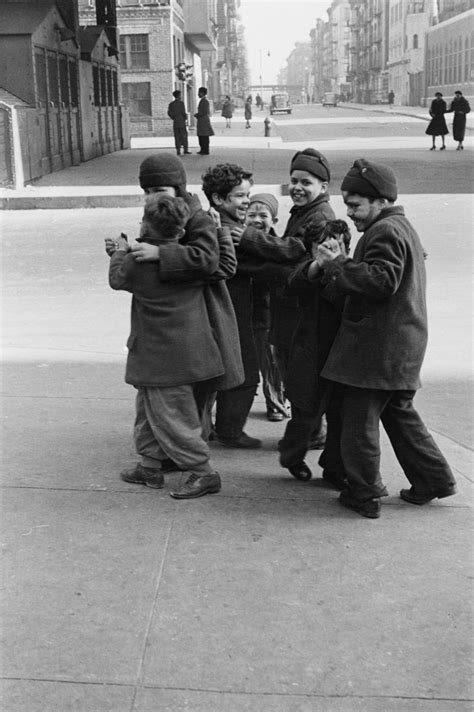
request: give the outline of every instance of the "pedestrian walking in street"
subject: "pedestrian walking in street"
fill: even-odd
[[[204,280],[206,284],[204,291],[208,315],[224,366],[224,374],[215,378],[195,384],[195,399],[201,416],[204,433],[207,426],[207,411],[214,392],[234,387],[243,382],[244,375],[235,313],[225,281],[235,274],[237,263],[231,237],[224,235],[217,235],[214,220],[203,211],[198,196],[189,194],[186,189],[186,175],[182,161],[173,154],[158,152],[147,156],[140,165],[139,176],[140,185],[146,194],[164,192],[184,199],[190,210],[190,216],[185,226],[185,232],[179,241],[158,246],[143,242],[131,244],[131,253],[138,262],[158,262],[160,281],[180,283],[190,280]],[[178,469],[175,463],[167,460],[164,470],[169,471]],[[199,484],[191,483],[191,496],[200,488]],[[106,238],[106,248],[114,245],[114,241]],[[185,482],[184,488],[189,489]]]
[[[279,441],[280,461],[298,480],[308,481],[313,475],[305,460],[314,428],[325,414],[327,429],[324,447],[318,463],[323,469],[322,479],[332,487],[341,491],[346,485],[345,474],[340,461],[340,396],[330,382],[320,376],[339,327],[344,303],[344,296],[333,299],[326,299],[321,291],[321,285],[314,267],[318,245],[331,245],[336,241],[343,256],[349,255],[351,236],[347,223],[342,220],[330,220],[326,224],[321,234],[315,237],[308,233],[306,239],[307,249],[311,256],[296,268],[287,281],[289,293],[297,297],[300,305],[300,320],[296,327],[289,352],[286,394],[291,404],[291,419],[288,424],[283,438]]]
[[[245,129],[246,128],[251,128],[250,121],[252,118],[252,98],[249,94],[245,102],[244,109],[244,117],[246,121]]]
[[[198,138],[200,149],[197,153],[201,155],[209,155],[209,149],[210,137],[214,135],[214,133],[210,119],[210,106],[207,97],[207,88],[201,86],[198,91],[198,96],[200,100],[197,109],[197,113],[193,114],[197,120],[196,133]]]
[[[260,94],[257,94],[255,99],[257,108],[262,111],[264,107],[264,103],[262,97],[261,98]]]
[[[277,366],[274,347],[269,340],[270,318],[270,282],[254,273],[252,285],[252,296],[253,302],[252,323],[263,393],[265,399],[267,419],[272,422],[282,421],[287,415],[283,383]],[[266,235],[277,237],[274,227],[278,221],[278,201],[272,193],[259,193],[251,196],[245,223]]]
[[[342,321],[322,373],[322,377],[340,386],[342,400],[340,451],[341,465],[349,484],[339,497],[340,504],[366,517],[378,518],[381,511],[380,498],[388,494],[380,474],[379,422],[383,424],[398,460],[412,487],[400,490],[400,497],[408,503],[419,505],[455,494],[456,484],[452,471],[413,405],[413,400],[420,383],[420,373],[427,342],[426,286],[425,255],[420,239],[405,215],[403,207],[395,205],[398,192],[396,178],[390,167],[359,158],[355,162],[342,181],[341,189],[348,215],[361,235],[352,258],[345,256],[336,241],[318,246],[314,268],[321,281],[323,293],[327,298],[346,297]]]
[[[202,279],[177,283],[160,279],[160,262],[137,262],[122,236],[111,255],[109,282],[113,289],[132,292],[131,328],[125,380],[137,389],[134,432],[135,446],[141,461],[133,468],[121,472],[122,480],[158,488],[163,487],[166,464],[172,463],[177,470],[190,473],[183,488],[169,493],[176,499],[192,498],[219,492],[221,488],[220,475],[211,467],[209,448],[201,434],[201,423],[194,395],[194,384],[220,376],[224,373],[224,366],[208,316]],[[164,192],[147,195],[139,240],[158,247],[178,243],[191,212],[185,200]]]
[[[465,98],[460,90],[457,90],[448,110],[447,113],[454,113],[453,122],[453,139],[458,142],[457,150],[463,150],[463,144],[466,126],[466,115],[471,111],[469,103]]]
[[[445,150],[445,135],[449,134],[444,115],[447,110],[447,106],[444,100],[441,92],[435,92],[435,98],[431,103],[429,113],[432,118],[425,132],[428,135],[432,135],[432,146],[430,150],[436,150],[436,137],[441,135],[442,145],[439,150]]]
[[[174,100],[168,105],[168,116],[172,119],[175,144],[177,155],[181,154],[181,147],[183,150],[183,154],[188,154],[192,153],[188,149],[187,115],[184,103],[181,98],[181,92],[177,90],[173,92]]]
[[[390,90],[388,94],[388,103],[391,109],[392,105],[393,107],[395,96],[393,90]]]
[[[226,119],[226,128],[231,128],[231,120],[233,116],[233,109],[234,111],[233,103],[229,95],[226,95],[223,103],[221,115],[223,117]]]

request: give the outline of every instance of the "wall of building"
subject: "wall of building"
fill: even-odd
[[[34,104],[35,100],[34,81],[34,76],[32,62],[31,42],[29,36],[7,36],[3,35],[0,42],[0,46],[1,86],[6,90],[18,97],[29,104]]]

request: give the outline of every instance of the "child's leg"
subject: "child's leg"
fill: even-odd
[[[194,473],[205,474],[213,472],[209,462],[210,453],[208,445],[201,436],[201,425],[192,385],[184,385],[164,388],[154,387],[144,388],[144,405],[148,423],[155,439],[164,453],[182,470],[188,470]]]
[[[142,387],[137,389],[136,404],[136,414],[134,426],[134,439],[136,450],[140,456],[141,466],[152,469],[160,469],[161,463],[167,456],[160,446],[151,427],[147,416],[146,407],[146,389]]]

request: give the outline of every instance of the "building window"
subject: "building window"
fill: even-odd
[[[120,48],[122,69],[130,70],[149,69],[149,38],[147,34],[136,34],[132,35],[120,35]]]
[[[419,35],[415,34],[413,36],[413,49],[418,49],[418,36]]]
[[[151,117],[151,99],[150,82],[141,82],[139,83],[122,83],[123,102],[129,107],[130,115],[132,117],[147,116]]]

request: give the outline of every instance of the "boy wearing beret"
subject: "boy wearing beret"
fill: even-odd
[[[427,343],[427,332],[425,255],[418,235],[405,216],[403,207],[394,205],[397,198],[397,185],[394,173],[389,166],[358,159],[343,180],[341,188],[348,216],[362,235],[355,249],[353,258],[344,255],[335,241],[318,246],[316,258],[309,270],[309,276],[320,279],[327,297],[346,296],[342,322],[322,372],[323,377],[339,385],[342,393],[341,466],[347,477],[348,487],[342,491],[339,500],[342,505],[366,517],[380,517],[380,497],[387,494],[380,475],[379,422],[383,424],[398,460],[412,488],[400,491],[401,499],[418,506],[456,493],[456,484],[452,471],[414,407],[413,400],[420,383],[420,371]]]

